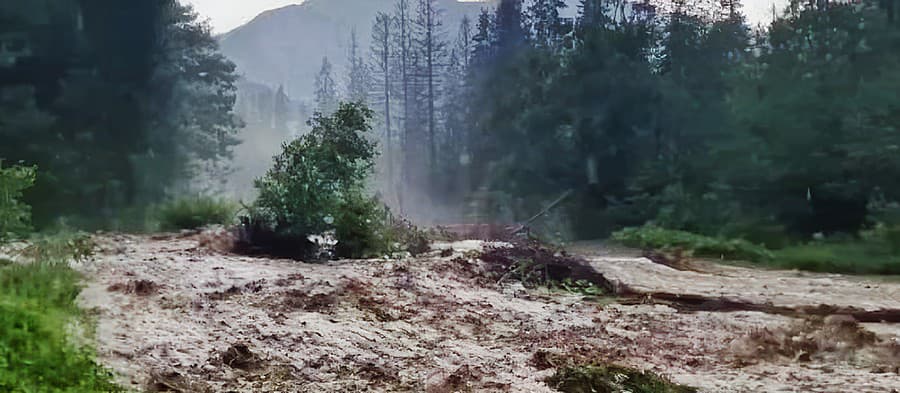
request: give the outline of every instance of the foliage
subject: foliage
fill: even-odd
[[[22,235],[30,230],[31,216],[31,210],[29,206],[21,201],[23,192],[34,184],[36,172],[35,168],[17,167],[3,168],[0,159],[0,242],[16,235]]]
[[[381,202],[373,198],[369,198],[359,194],[352,194],[347,197],[336,214],[334,224],[336,241],[335,255],[342,258],[359,258],[382,257],[391,247],[391,238],[386,218],[388,214]]]
[[[549,385],[560,391],[568,393],[623,393],[627,392],[636,393],[690,393],[698,391],[693,388],[672,383],[654,374],[614,365],[594,364],[570,366],[559,368],[556,373],[546,381]]]
[[[679,249],[690,252],[698,256],[742,260],[756,262],[763,262],[773,260],[773,253],[762,246],[756,245],[741,239],[728,239],[714,238],[683,231],[666,229],[651,225],[639,227],[625,228],[613,234],[613,239],[627,246],[663,250]]]
[[[391,224],[388,230],[389,236],[392,241],[392,252],[407,252],[414,257],[425,253],[431,251],[431,244],[434,237],[432,233],[421,229],[417,226],[408,220],[391,217],[390,220]]]
[[[569,292],[579,294],[583,296],[601,296],[607,294],[606,290],[596,284],[586,280],[574,280],[571,278],[566,278],[561,281],[553,283],[552,286]]]
[[[600,1],[584,0],[575,27],[560,38],[553,33],[559,2],[535,1],[529,11],[530,33],[518,31],[521,12],[514,1],[502,2],[493,15],[484,11],[477,26],[467,78],[469,92],[447,107],[464,115],[448,114],[448,134],[459,128],[469,130],[462,139],[444,144],[450,160],[441,168],[470,199],[477,193],[507,196],[513,220],[522,220],[564,190],[575,191],[562,207],[578,238],[597,238],[621,228],[651,223],[682,232],[649,228],[625,230],[618,235],[646,247],[682,247],[707,256],[769,261],[773,255],[755,242],[776,249],[806,243],[816,236],[855,235],[878,223],[886,224],[884,247],[863,242],[853,247],[881,252],[900,251],[900,219],[880,217],[872,203],[893,204],[900,200],[898,150],[900,35],[894,12],[875,0],[852,3],[792,2],[771,25],[752,32],[741,13],[739,2],[725,1],[715,4],[693,1],[664,4],[639,3],[628,13]],[[810,268],[852,271],[851,262],[824,262],[843,259],[844,250],[806,258]],[[452,162],[455,152],[466,152],[466,166]]]
[[[35,47],[37,58],[25,61],[0,81],[0,140],[0,159],[39,166],[37,186],[25,196],[33,210],[34,224],[40,228],[53,225],[61,216],[91,217],[91,221],[114,220],[120,211],[137,206],[144,207],[165,199],[173,188],[191,188],[188,179],[207,170],[224,171],[240,122],[231,111],[236,95],[234,64],[218,53],[218,45],[209,25],[201,21],[191,8],[173,0],[137,3],[61,1],[27,7],[35,13],[79,12],[79,17],[71,15],[47,15],[37,18],[54,22],[48,28],[66,39],[41,40]]]
[[[72,328],[88,326],[88,322],[77,307],[76,298],[80,291],[78,274],[66,266],[65,261],[73,255],[85,255],[84,245],[70,236],[57,239],[45,238],[31,247],[50,247],[32,252],[41,259],[27,265],[15,264],[0,267],[0,390],[9,391],[50,393],[103,392],[125,391],[113,384],[111,374],[94,362],[95,354],[91,348],[77,344],[71,334],[89,334]]]
[[[375,143],[367,139],[373,112],[361,103],[342,103],[336,112],[330,115],[316,114],[310,122],[312,129],[309,133],[285,145],[282,153],[275,157],[274,166],[254,184],[259,191],[252,219],[280,236],[292,237],[304,241],[311,235],[324,233],[330,230],[339,229],[338,237],[350,254],[368,252],[370,247],[375,245],[377,235],[370,232],[380,227],[379,221],[373,221],[373,225],[367,228],[362,225],[367,220],[372,221],[378,214],[378,205],[363,196],[365,179],[371,173],[376,155]]]
[[[226,200],[207,196],[197,196],[180,198],[159,206],[158,217],[162,229],[167,230],[196,229],[211,225],[228,225],[233,223],[238,209],[235,204]]]

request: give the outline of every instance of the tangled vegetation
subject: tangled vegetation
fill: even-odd
[[[697,389],[672,383],[654,374],[614,365],[594,364],[570,366],[563,367],[557,370],[556,374],[547,380],[548,384],[560,391],[568,393],[696,393]]]
[[[2,160],[0,160],[0,241],[29,232],[31,228],[31,207],[21,201],[23,192],[34,184],[36,172],[35,168],[17,166],[6,168],[2,167]]]
[[[488,273],[500,282],[510,279],[519,281],[528,286],[543,286],[560,289],[588,296],[595,296],[615,293],[612,284],[593,268],[584,259],[569,254],[563,250],[552,247],[533,239],[517,239],[510,245],[501,245],[486,248],[479,257],[486,265]]]

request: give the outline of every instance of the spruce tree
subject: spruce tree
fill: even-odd
[[[496,26],[497,46],[500,52],[505,55],[523,47],[527,41],[527,35],[525,29],[522,6],[522,0],[501,0],[496,10],[495,22]]]

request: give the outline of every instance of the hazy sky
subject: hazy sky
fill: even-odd
[[[249,21],[262,12],[268,10],[292,4],[302,3],[304,0],[185,0],[189,3],[193,4],[202,17],[209,18],[213,25],[216,33],[224,33]],[[782,5],[788,0],[744,0],[744,10],[751,22],[768,22],[771,18],[771,5],[775,2]]]
[[[302,3],[304,0],[186,0],[186,2],[192,4],[202,17],[210,19],[217,34],[227,32],[249,21],[264,11],[289,5]]]

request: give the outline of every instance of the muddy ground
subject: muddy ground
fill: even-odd
[[[612,362],[654,372],[705,392],[889,392],[900,389],[900,325],[893,319],[900,310],[900,284],[889,281],[699,264],[679,271],[639,257],[610,252],[595,246],[579,248],[591,265],[614,283],[622,296],[615,298],[587,298],[577,294],[527,288],[515,283],[500,283],[484,274],[484,264],[474,257],[483,244],[474,241],[437,245],[441,250],[421,257],[389,261],[343,261],[317,265],[220,253],[206,235],[149,237],[110,235],[97,237],[101,250],[95,260],[79,266],[90,279],[80,301],[98,317],[97,340],[101,361],[117,373],[125,386],[147,391],[220,392],[457,392],[553,392],[543,380],[564,364],[597,361]]]

